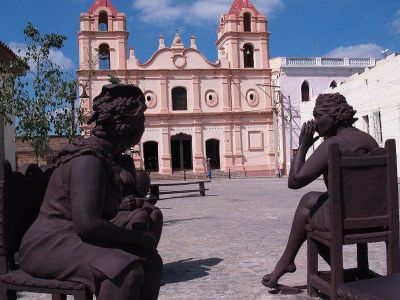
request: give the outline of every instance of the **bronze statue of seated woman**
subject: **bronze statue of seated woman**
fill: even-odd
[[[39,216],[24,236],[20,248],[20,265],[24,271],[36,277],[42,278],[74,281],[86,284],[99,300],[118,299],[157,299],[162,275],[162,261],[157,252],[156,247],[159,237],[146,228],[138,227],[137,224],[151,224],[151,214],[142,207],[131,211],[118,211],[123,197],[123,186],[116,158],[121,153],[139,142],[144,131],[144,112],[146,108],[144,96],[140,89],[132,85],[106,85],[93,101],[93,113],[88,122],[95,124],[90,137],[68,146],[56,157],[54,170],[49,183]]]
[[[292,162],[287,185],[292,189],[299,189],[309,184],[322,175],[327,187],[328,159],[328,149],[330,144],[337,143],[341,151],[351,149],[358,146],[370,150],[379,147],[376,141],[368,134],[359,130],[352,126],[356,120],[354,116],[356,112],[347,102],[343,95],[337,93],[333,94],[322,94],[318,96],[313,113],[314,119],[303,124],[299,140],[299,148]],[[262,284],[271,288],[275,288],[280,277],[287,273],[296,272],[295,258],[300,248],[306,239],[306,226],[323,231],[329,231],[329,201],[327,192],[309,192],[302,197],[295,213],[288,241],[284,252],[271,273],[265,275],[262,280]],[[329,249],[320,244],[318,251],[325,261],[329,264]],[[320,136],[324,139],[306,161],[306,154],[309,149]],[[313,137],[316,131],[319,136]]]

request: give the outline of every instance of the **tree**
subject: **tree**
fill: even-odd
[[[23,57],[19,60],[15,60],[10,63],[1,65],[0,70],[2,87],[2,92],[0,96],[0,113],[5,116],[5,121],[11,123],[14,115],[17,119],[16,126],[17,135],[24,141],[30,141],[38,162],[39,158],[44,159],[51,151],[48,136],[51,133],[68,137],[69,141],[73,140],[76,135],[77,127],[82,119],[82,112],[75,103],[76,99],[78,81],[69,78],[60,66],[51,61],[50,54],[53,49],[61,49],[66,39],[65,35],[51,34],[43,35],[29,22],[24,30],[26,49],[19,50],[19,54]],[[25,70],[23,76],[19,76],[12,71],[16,69]]]

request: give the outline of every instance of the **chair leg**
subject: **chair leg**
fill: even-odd
[[[0,299],[9,300],[17,300],[17,292],[13,290],[10,290],[4,287],[5,286],[0,286]]]
[[[93,300],[93,294],[88,290],[85,291],[78,294],[74,295],[74,300]]]
[[[309,296],[313,297],[317,297],[318,295],[318,290],[311,285],[311,276],[317,274],[318,270],[318,251],[316,243],[312,239],[308,237],[307,240],[307,292]]]
[[[67,300],[67,295],[61,294],[52,294],[52,300]]]
[[[331,265],[331,292],[330,299],[333,300],[337,300],[338,298],[337,292],[338,288],[338,286],[344,282],[343,265],[343,247],[341,244],[337,243],[333,243],[333,247],[332,245],[330,249]]]
[[[368,252],[368,244],[366,243],[362,243],[364,244],[357,244],[357,264],[358,272],[362,275],[366,275],[369,271]]]
[[[399,250],[399,246],[394,243],[395,242],[387,241],[386,244],[386,250],[387,270],[387,275],[391,275],[391,274],[399,272],[400,271],[399,254],[400,256]]]

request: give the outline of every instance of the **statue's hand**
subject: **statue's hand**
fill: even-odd
[[[128,211],[132,211],[137,208],[136,199],[136,197],[132,195],[130,195],[125,197],[124,197],[120,205],[119,209],[121,210]]]
[[[137,238],[137,244],[140,246],[148,248],[156,248],[157,243],[155,238],[153,234],[147,231],[133,231]]]
[[[299,143],[300,147],[304,147],[305,149],[309,149],[319,138],[319,136],[315,137],[313,137],[316,131],[316,123],[312,120],[304,123],[303,124],[300,135],[299,139]]]

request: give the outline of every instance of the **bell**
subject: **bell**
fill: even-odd
[[[84,87],[82,94],[81,93],[80,98],[83,98],[81,99],[86,98],[91,98],[87,95],[86,90]]]

